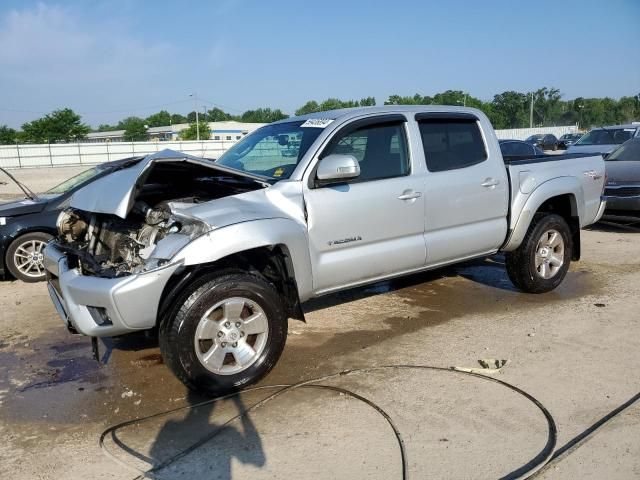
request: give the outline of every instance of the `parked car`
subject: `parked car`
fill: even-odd
[[[519,140],[515,140],[503,139],[498,141],[503,157],[530,157],[540,155],[544,155],[544,153],[538,146]]]
[[[2,183],[12,182],[18,185],[24,194],[21,198],[0,203],[0,277],[4,278],[8,275],[26,282],[35,282],[45,280],[42,251],[45,244],[57,234],[56,220],[61,210],[68,206],[71,195],[77,190],[112,171],[127,165],[130,159],[102,164],[89,169],[38,196],[21,183],[7,170],[0,168],[0,176],[5,179]]]
[[[558,139],[554,135],[550,134],[533,134],[524,141],[536,146],[543,150],[552,150],[554,151],[558,149]]]
[[[582,133],[569,133],[561,136],[558,140],[558,148],[562,149],[566,149],[573,144],[582,137]]]
[[[604,155],[608,154],[629,139],[640,136],[640,124],[630,124],[626,125],[622,125],[596,128],[591,130],[567,149],[567,153],[600,153]]]
[[[616,214],[640,214],[640,136],[627,141],[606,157],[606,163],[607,182],[605,188],[605,194],[607,201],[607,213]]]
[[[169,150],[150,155],[77,191],[58,222],[58,235],[44,250],[51,298],[65,325],[74,332],[96,337],[117,335],[158,327],[161,352],[165,362],[186,386],[214,396],[249,385],[267,374],[278,360],[287,339],[287,318],[304,319],[301,302],[332,292],[504,251],[508,277],[522,291],[540,293],[555,289],[565,277],[571,261],[580,258],[580,228],[597,221],[606,207],[600,200],[604,184],[604,162],[600,155],[578,157],[551,155],[505,160],[489,119],[478,109],[442,106],[383,106],[329,111],[286,119],[263,127],[242,138],[214,163]],[[280,135],[294,135],[302,141],[296,159],[263,152]]]

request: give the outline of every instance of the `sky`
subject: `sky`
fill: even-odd
[[[199,110],[216,106],[234,114],[257,107],[279,108],[290,114],[309,99],[322,100],[331,97],[354,100],[373,95],[380,105],[390,95],[430,95],[449,89],[461,90],[487,101],[505,90],[530,91],[544,86],[559,88],[566,100],[577,97],[631,96],[640,93],[640,0],[539,0],[535,1],[483,0],[430,1],[422,0],[349,1],[171,0],[61,0],[55,1],[1,0],[0,5],[0,124],[17,127],[57,108],[73,108],[88,124],[113,123],[129,115],[146,116],[162,109],[185,114],[195,108],[193,93],[197,93]]]

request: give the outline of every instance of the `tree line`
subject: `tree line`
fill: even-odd
[[[491,101],[483,101],[461,90],[449,90],[430,96],[416,94],[412,96],[390,95],[383,103],[387,105],[455,105],[479,108],[488,116],[496,129],[520,128],[529,127],[532,120],[533,126],[577,125],[584,130],[594,126],[628,123],[640,119],[640,93],[634,96],[624,96],[618,99],[608,98],[587,98],[579,97],[572,100],[563,100],[559,89],[543,87],[533,92],[506,91],[494,96]],[[228,121],[232,120],[249,123],[269,123],[289,117],[279,109],[261,108],[246,111],[238,115],[232,115],[219,108],[213,108],[198,114],[199,125],[196,125],[196,111],[184,115],[162,110],[145,118],[132,116],[123,119],[116,124],[100,124],[96,131],[124,130],[124,140],[129,141],[139,141],[148,139],[147,128],[189,123],[190,127],[180,133],[182,140],[195,140],[199,126],[201,138],[207,138],[210,134],[208,122]],[[70,142],[83,139],[91,130],[72,109],[64,108],[22,125],[21,131],[17,131],[5,125],[0,126],[0,144],[25,143],[51,143]],[[366,97],[359,100],[343,100],[336,98],[329,98],[323,101],[310,100],[295,111],[295,116],[336,109],[363,106],[373,106],[377,104],[375,97]]]

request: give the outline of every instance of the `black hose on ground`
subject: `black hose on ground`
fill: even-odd
[[[589,437],[604,425],[640,399],[640,392],[615,409],[554,452],[557,439],[557,429],[553,417],[540,401],[528,393],[513,385],[501,380],[476,373],[449,368],[420,365],[389,365],[348,370],[292,384],[269,385],[250,388],[224,396],[191,405],[176,408],[141,418],[123,422],[108,428],[100,435],[99,446],[107,456],[119,464],[135,471],[139,474],[135,480],[148,478],[186,456],[215,437],[226,426],[280,396],[295,389],[306,388],[322,389],[340,393],[364,403],[375,410],[387,423],[391,428],[398,444],[402,467],[402,479],[406,480],[408,475],[406,452],[401,433],[389,415],[379,406],[370,400],[345,388],[318,384],[337,377],[386,369],[405,369],[428,370],[447,372],[470,376],[499,384],[523,396],[537,407],[543,414],[547,422],[548,436],[545,446],[533,459],[517,469],[499,478],[502,479],[530,479],[536,477],[550,466],[564,458],[581,446]],[[141,423],[181,411],[200,407],[234,397],[246,392],[279,388],[279,390],[257,402],[222,424],[187,448],[165,460],[147,471],[140,470],[114,456],[106,447],[104,441],[109,434],[115,443],[122,445],[115,435],[117,431],[127,426]]]

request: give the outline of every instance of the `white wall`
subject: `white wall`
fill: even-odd
[[[575,125],[571,126],[541,127],[529,128],[496,130],[496,134],[499,139],[511,139],[524,140],[530,136],[536,134],[552,134],[558,137],[567,133],[577,133],[579,128]]]
[[[236,142],[234,134],[234,140],[230,141],[223,140],[189,141],[171,141],[92,143],[46,144],[0,145],[0,167],[9,168],[23,168],[27,167],[95,164],[115,160],[152,153],[165,149],[171,149],[206,158],[216,159]],[[518,139],[523,140],[533,134],[542,133],[551,133],[558,137],[566,133],[573,133],[578,131],[577,126],[561,126],[559,127],[548,127],[502,130],[495,130],[499,139]]]
[[[0,167],[19,168],[45,166],[80,165],[89,165],[152,153],[165,149],[173,149],[197,156],[216,159],[237,141],[210,141],[119,142],[107,143],[92,143],[48,144],[0,145]]]

